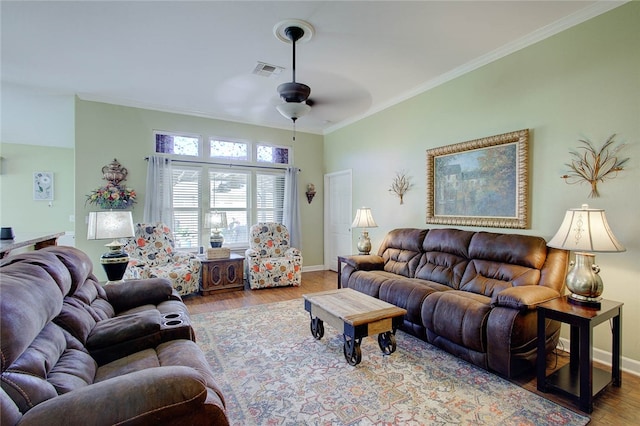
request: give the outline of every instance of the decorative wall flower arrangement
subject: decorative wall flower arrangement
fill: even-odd
[[[87,197],[87,203],[96,205],[104,209],[126,209],[133,206],[136,201],[136,191],[123,185],[114,185],[110,182],[104,186],[94,189]]]
[[[87,196],[86,203],[95,205],[105,209],[123,209],[132,208],[136,201],[136,191],[122,183],[126,179],[128,172],[115,158],[111,163],[102,168],[103,175],[103,179],[107,181],[107,184],[93,190]]]
[[[618,172],[622,171],[629,158],[619,159],[617,156],[619,151],[627,145],[624,144],[614,145],[615,134],[612,134],[598,150],[589,140],[578,140],[584,145],[578,147],[578,150],[569,152],[573,157],[570,163],[564,164],[570,168],[569,172],[561,177],[569,184],[573,184],[583,182],[588,182],[591,186],[590,198],[594,198],[599,197],[597,184],[606,180],[615,178]]]
[[[401,171],[396,173],[396,175],[393,180],[390,188],[389,192],[395,193],[400,199],[400,204],[403,204],[403,200],[404,194],[414,185],[410,182],[410,178],[405,171]]]

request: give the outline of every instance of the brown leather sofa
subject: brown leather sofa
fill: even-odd
[[[547,247],[544,238],[522,235],[467,231],[454,229],[420,229],[407,228],[393,230],[387,234],[380,247],[377,255],[357,255],[348,257],[341,273],[341,286],[352,288],[408,310],[402,329],[471,363],[509,378],[514,377],[535,366],[537,343],[537,304],[560,296],[563,289],[568,260],[568,252]],[[546,344],[548,351],[556,346],[559,338],[560,324],[549,320],[546,327]]]
[[[223,396],[203,353],[196,344],[187,309],[167,279],[130,280],[122,284],[100,285],[92,272],[92,263],[86,254],[74,248],[60,246],[12,256],[0,262],[0,315],[1,361],[0,424],[57,425],[165,424],[228,425]]]

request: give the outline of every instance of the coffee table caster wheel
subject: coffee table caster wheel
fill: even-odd
[[[317,340],[319,340],[323,337],[324,333],[324,330],[323,321],[318,318],[312,318],[310,324],[310,328],[312,336]]]
[[[388,332],[378,334],[378,342],[380,348],[384,354],[389,355],[396,351],[396,343],[395,336],[392,332],[388,331]]]
[[[344,339],[343,352],[346,360],[350,365],[355,366],[361,362],[362,358],[360,344],[360,339],[352,339],[345,336]]]

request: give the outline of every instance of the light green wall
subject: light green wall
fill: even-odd
[[[322,238],[323,234],[322,189],[323,176],[322,155],[322,136],[298,132],[294,144],[291,131],[170,113],[85,101],[76,99],[76,126],[76,215],[76,246],[89,254],[95,260],[105,251],[102,241],[86,241],[86,229],[85,218],[92,209],[84,203],[85,197],[91,190],[103,184],[101,168],[116,158],[128,171],[127,186],[134,188],[140,195],[133,211],[134,221],[142,221],[144,205],[147,163],[144,158],[154,153],[153,130],[159,130],[200,134],[205,141],[211,136],[269,143],[294,147],[294,165],[303,170],[299,175],[299,196],[303,233],[302,237],[304,261],[305,266],[321,266],[323,262]],[[308,204],[305,197],[306,183],[315,183],[318,193],[313,203]],[[100,267],[94,269],[99,277],[104,274]]]
[[[353,208],[363,205],[371,207],[379,227],[369,230],[375,250],[388,230],[400,227],[436,227],[425,223],[425,150],[433,148],[525,128],[531,129],[529,188],[531,228],[523,231],[503,231],[539,235],[549,239],[558,228],[566,210],[588,202],[592,207],[605,208],[612,229],[627,249],[626,253],[597,255],[605,285],[604,297],[624,302],[623,332],[623,356],[640,362],[640,337],[634,324],[640,324],[640,298],[636,289],[640,268],[640,224],[638,220],[640,177],[640,9],[640,3],[630,3],[449,82],[386,110],[325,136],[325,169],[326,173],[349,169],[353,170]],[[632,158],[627,167],[616,179],[600,184],[601,198],[588,200],[589,188],[585,185],[568,185],[560,178],[567,170],[564,164],[570,161],[569,150],[578,147],[578,139],[586,137],[599,145],[612,133],[619,134],[617,140],[628,144],[622,155]],[[405,169],[412,178],[414,186],[406,195],[402,206],[388,191],[395,172]],[[595,347],[610,352],[610,330],[604,325],[595,329]]]
[[[23,233],[44,233],[74,230],[74,223],[70,222],[70,216],[74,214],[74,150],[69,148],[62,148],[20,144],[2,143],[0,147],[0,155],[2,159],[0,178],[0,222],[3,227],[9,226],[13,227],[16,234]],[[40,171],[53,172],[54,180],[54,201],[37,201],[33,199],[33,173]]]

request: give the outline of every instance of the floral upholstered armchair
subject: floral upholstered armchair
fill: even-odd
[[[198,291],[201,271],[201,262],[194,253],[176,251],[173,234],[169,227],[162,223],[148,224],[137,223],[135,227],[135,236],[128,240],[124,248],[130,259],[124,278],[137,279],[161,277],[170,279],[175,290],[181,295],[187,295]]]
[[[251,289],[284,286],[300,286],[301,282],[302,257],[299,249],[290,247],[290,235],[287,227],[279,223],[266,222],[253,225],[250,229],[249,243],[250,247],[245,254],[247,265],[247,279]]]

